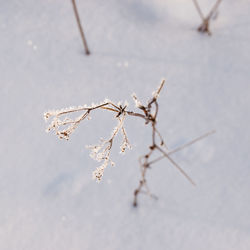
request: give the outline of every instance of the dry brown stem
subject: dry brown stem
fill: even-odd
[[[131,149],[130,145],[124,126],[124,121],[127,116],[138,117],[143,119],[145,123],[151,126],[152,136],[152,140],[147,153],[139,158],[141,175],[138,187],[134,190],[134,200],[133,205],[137,207],[138,201],[138,194],[146,194],[153,198],[158,198],[149,191],[146,178],[147,170],[155,163],[165,158],[169,160],[172,165],[193,185],[195,185],[195,183],[185,171],[172,159],[171,155],[214,133],[216,131],[211,131],[171,151],[169,151],[162,136],[157,128],[157,118],[159,109],[158,98],[161,91],[165,83],[164,79],[157,90],[153,93],[153,97],[149,100],[147,105],[143,105],[134,93],[133,96],[136,106],[140,110],[137,112],[127,110],[128,103],[121,104],[121,103],[116,104],[109,100],[106,100],[99,104],[93,104],[90,106],[71,107],[66,109],[49,111],[44,114],[45,120],[52,119],[47,129],[48,132],[53,130],[59,138],[68,140],[71,135],[82,121],[87,118],[90,119],[90,113],[99,109],[106,111],[113,112],[118,122],[118,124],[113,130],[109,139],[101,139],[99,144],[88,146],[91,151],[90,156],[99,162],[102,162],[101,166],[97,167],[93,174],[93,178],[99,182],[102,179],[105,168],[109,165],[113,166],[114,162],[110,159],[113,142],[119,131],[122,134],[121,153],[124,153],[126,149]],[[73,118],[66,117],[76,113],[81,113],[79,117]],[[154,152],[158,152],[159,156],[157,158],[153,158]]]
[[[217,0],[215,4],[212,8],[207,16],[205,17],[201,10],[200,6],[197,1],[198,0],[193,0],[193,2],[201,19],[202,19],[202,23],[197,29],[199,32],[203,33],[207,33],[208,35],[212,35],[211,31],[210,30],[210,21],[213,16],[215,16],[215,14],[222,0]]]
[[[80,19],[77,8],[75,0],[72,0],[72,3],[74,12],[78,26],[79,30],[82,40],[85,51],[85,54],[87,55],[91,54],[90,53],[87,43],[83,30]]]
[[[152,140],[148,153],[141,157],[139,160],[141,172],[141,178],[139,182],[139,186],[137,188],[134,192],[134,200],[133,205],[137,207],[137,198],[140,193],[145,193],[152,197],[152,196],[147,185],[146,176],[147,171],[150,167],[149,160],[153,153],[153,152],[157,151],[161,153],[163,157],[167,158],[194,186],[195,184],[193,181],[186,173],[169,155],[165,150],[166,149],[166,146],[162,136],[156,128],[158,111],[159,107],[157,100],[161,90],[162,90],[165,81],[163,80],[160,86],[156,92],[151,100],[149,100],[148,104],[145,106],[141,104],[136,96],[134,96],[134,99],[137,104],[138,108],[143,112],[143,114],[133,113],[129,113],[127,114],[140,117],[144,119],[146,124],[150,124],[152,128]],[[160,141],[160,143],[157,142],[157,136]],[[164,145],[165,148],[163,149]],[[145,188],[145,190],[142,189]]]
[[[147,170],[156,162],[165,158],[169,160],[174,167],[194,186],[196,185],[194,181],[190,178],[190,176],[169,156],[185,148],[206,137],[216,132],[215,131],[211,131],[173,150],[169,152],[167,147],[160,133],[156,127],[157,122],[157,118],[159,107],[157,100],[160,92],[165,82],[164,79],[156,92],[154,96],[148,103],[146,106],[142,105],[138,100],[138,98],[134,95],[134,100],[139,103],[138,107],[144,114],[127,112],[130,115],[136,116],[140,117],[144,119],[146,124],[150,124],[152,129],[152,141],[149,147],[149,151],[144,155],[139,158],[140,167],[141,173],[141,178],[137,187],[134,192],[134,200],[133,205],[137,207],[138,201],[138,196],[141,192],[141,194],[146,194],[153,198],[158,198],[151,193],[148,187],[146,178]],[[153,152],[157,152],[162,155],[152,160],[150,160],[153,156]]]

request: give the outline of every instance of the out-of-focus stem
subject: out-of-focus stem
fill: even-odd
[[[85,51],[85,54],[88,55],[90,54],[90,51],[89,51],[87,43],[83,30],[80,19],[77,9],[77,7],[75,1],[76,0],[72,0],[72,4],[73,6],[74,12],[77,22],[80,33],[84,47]]]

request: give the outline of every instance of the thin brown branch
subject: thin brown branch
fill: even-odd
[[[145,120],[147,120],[145,116],[145,115],[138,113],[137,113],[130,111],[126,111],[126,112],[128,115],[142,118]]]
[[[197,142],[217,132],[214,130],[213,130],[209,132],[204,134],[203,135],[196,138],[187,143],[182,145],[183,146],[178,147],[175,149],[174,149],[167,153],[169,155],[171,155],[182,150],[187,147],[188,147]],[[163,159],[164,158],[165,158],[164,154],[163,156],[158,157],[155,159],[149,162],[150,166],[151,165]]]
[[[195,182],[192,180],[190,176],[188,176],[188,175],[174,160],[164,151],[158,146],[155,147],[171,162],[182,174],[183,174],[192,185],[196,186]]]
[[[140,113],[126,110],[128,104],[125,102],[122,106],[119,102],[117,105],[106,99],[102,104],[92,104],[92,106],[85,106],[73,107],[65,109],[48,111],[44,115],[45,120],[51,119],[51,122],[46,131],[54,130],[59,138],[66,139],[68,140],[70,136],[82,121],[87,118],[90,118],[90,113],[95,110],[100,109],[115,113],[115,118],[119,122],[113,130],[108,140],[101,139],[99,144],[88,146],[91,151],[90,156],[97,161],[103,163],[93,172],[93,176],[98,182],[102,179],[105,168],[109,165],[113,166],[114,162],[110,158],[114,140],[120,131],[122,135],[122,142],[120,148],[122,153],[131,148],[124,126],[125,117],[128,115],[141,118],[144,120],[146,125],[150,124],[152,133],[151,138],[151,144],[148,148],[148,152],[139,158],[141,177],[138,186],[134,192],[134,200],[133,205],[137,207],[138,201],[138,194],[146,194],[153,198],[158,198],[151,193],[147,183],[146,174],[147,176],[147,170],[151,168],[151,165],[164,158],[168,159],[173,166],[192,184],[195,185],[194,181],[191,178],[170,156],[171,155],[214,133],[216,131],[211,131],[177,148],[169,152],[162,136],[157,127],[157,118],[159,110],[158,97],[163,88],[165,81],[163,80],[157,90],[153,93],[153,97],[148,101],[147,105],[143,105],[138,99],[134,93],[133,98]],[[77,113],[82,112],[80,116],[74,119],[66,116],[67,115],[71,116],[73,113]],[[162,154],[159,157],[152,159],[155,152]]]
[[[217,0],[213,7],[212,8],[207,16],[205,17],[201,10],[200,6],[197,1],[198,0],[193,0],[193,2],[199,15],[202,20],[202,24],[199,26],[197,30],[202,33],[208,33],[206,34],[210,35],[212,34],[210,30],[210,22],[212,17],[216,12],[219,6],[222,1],[223,0]]]
[[[198,3],[197,0],[193,0],[193,2],[197,10],[198,14],[199,14],[201,19],[204,21],[205,18]]]
[[[104,109],[115,112],[120,112],[117,110],[112,108],[106,107],[101,107],[101,109]]]
[[[216,12],[219,6],[222,1],[223,0],[217,0],[215,4],[208,15],[208,18],[211,19]]]
[[[72,0],[72,2],[73,8],[77,23],[79,30],[82,40],[85,51],[85,54],[87,55],[91,54],[90,53],[87,43],[83,30],[80,19],[77,8],[75,0]]]
[[[158,89],[153,96],[153,98],[149,101],[147,107],[140,103],[138,99],[135,95],[133,97],[139,109],[143,111],[143,114],[133,113],[128,113],[131,115],[140,117],[146,120],[146,124],[151,124],[152,130],[152,140],[148,153],[140,157],[139,160],[141,172],[141,176],[138,187],[134,190],[134,198],[133,205],[136,206],[138,205],[138,195],[142,193],[147,194],[151,197],[153,197],[148,187],[146,177],[147,171],[151,166],[154,163],[166,157],[171,163],[191,184],[195,186],[196,184],[188,174],[174,161],[170,155],[179,151],[210,135],[216,131],[211,131],[187,143],[180,147],[175,149],[170,152],[165,152],[162,148],[164,145],[166,149],[166,146],[162,136],[156,127],[157,121],[157,117],[159,109],[159,105],[158,104],[157,99],[162,88],[164,84],[164,80]],[[158,151],[163,155],[153,160],[149,161],[154,151]],[[156,137],[160,138],[160,145],[158,145]]]

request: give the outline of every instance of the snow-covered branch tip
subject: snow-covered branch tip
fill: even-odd
[[[165,158],[192,184],[195,185],[194,181],[189,176],[172,158],[171,155],[214,133],[216,131],[212,131],[201,136],[171,151],[169,151],[162,136],[157,128],[157,121],[159,108],[158,99],[166,80],[162,80],[161,84],[152,94],[152,98],[148,101],[146,105],[139,100],[136,94],[132,95],[137,111],[133,111],[127,110],[128,102],[115,104],[115,103],[107,99],[100,103],[89,106],[86,105],[58,110],[52,110],[43,114],[46,121],[51,120],[46,132],[54,131],[59,138],[68,140],[70,136],[84,119],[90,119],[90,114],[96,110],[100,109],[106,111],[114,113],[114,116],[117,121],[117,124],[111,132],[111,136],[107,139],[100,139],[99,144],[87,146],[90,151],[90,157],[102,164],[93,171],[93,177],[98,183],[102,179],[105,169],[108,165],[113,166],[116,164],[111,160],[111,152],[114,140],[120,131],[122,138],[120,148],[120,152],[122,153],[131,148],[126,131],[124,127],[124,123],[127,116],[142,118],[145,122],[145,124],[151,125],[152,130],[152,141],[146,154],[140,157],[139,163],[140,161],[141,177],[138,186],[134,192],[134,200],[133,205],[137,207],[139,194],[147,194],[151,197],[156,198],[149,190],[146,178],[147,170],[155,163]],[[159,154],[156,158],[152,158],[154,152]],[[74,113],[79,115],[75,118],[71,117]]]

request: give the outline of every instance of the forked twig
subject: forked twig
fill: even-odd
[[[222,0],[217,0],[213,7],[212,8],[207,16],[205,17],[201,10],[200,6],[197,1],[198,0],[193,0],[193,2],[201,19],[202,19],[202,23],[198,28],[197,30],[202,33],[208,33],[206,34],[210,35],[212,34],[210,30],[210,21],[211,19],[215,14]]]
[[[172,154],[175,152],[179,151],[185,147],[186,147],[201,139],[205,138],[205,135],[194,140],[186,144],[171,152],[166,152],[167,148],[163,139],[160,133],[156,128],[157,118],[159,107],[157,100],[161,90],[165,82],[163,80],[160,86],[153,96],[153,98],[149,101],[147,105],[143,105],[138,99],[136,95],[134,95],[134,99],[137,107],[144,113],[140,117],[144,118],[146,124],[151,124],[152,130],[152,140],[148,153],[141,157],[139,161],[141,168],[141,178],[139,184],[137,188],[134,192],[134,200],[133,205],[137,207],[138,199],[138,195],[141,193],[145,193],[153,197],[149,190],[147,186],[146,176],[147,170],[152,166],[150,165],[166,157],[176,169],[177,168],[184,177],[193,185],[195,185],[195,183],[189,175],[170,157],[170,153]],[[158,151],[161,155],[161,156],[151,161],[149,161],[155,151]],[[137,112],[136,114],[130,114],[139,116]],[[207,137],[211,132],[206,134]],[[157,142],[157,137],[160,142]]]
[[[78,26],[82,40],[85,51],[85,54],[87,55],[91,54],[90,53],[87,43],[83,30],[80,19],[77,8],[75,0],[72,0],[72,3],[74,12]]]
[[[87,146],[91,151],[90,156],[99,162],[102,162],[101,166],[97,167],[93,174],[93,178],[99,182],[103,176],[105,168],[109,165],[114,166],[114,163],[111,159],[111,151],[113,144],[113,142],[120,131],[123,139],[120,147],[121,153],[124,153],[126,149],[131,149],[131,147],[124,127],[124,123],[126,116],[130,116],[142,118],[145,122],[147,124],[151,125],[152,131],[152,141],[148,152],[139,158],[141,177],[138,186],[134,192],[134,206],[137,206],[138,194],[146,194],[153,198],[157,198],[150,191],[147,185],[146,176],[147,171],[151,166],[153,164],[164,158],[168,159],[173,166],[192,184],[195,185],[194,181],[190,177],[172,158],[170,155],[175,153],[214,133],[216,131],[211,131],[169,152],[162,136],[156,127],[157,123],[157,117],[159,109],[158,98],[161,91],[165,83],[164,79],[157,90],[153,93],[153,97],[149,100],[147,105],[144,105],[140,102],[135,94],[132,95],[136,105],[140,112],[136,112],[127,110],[128,104],[126,101],[123,105],[120,103],[116,104],[111,101],[106,99],[102,103],[89,106],[86,105],[77,107],[71,107],[66,109],[49,111],[44,114],[45,120],[52,119],[47,129],[48,132],[53,130],[59,138],[68,140],[70,136],[84,119],[90,119],[90,113],[98,109],[100,109],[114,113],[117,120],[118,124],[113,130],[109,139],[101,139],[99,144],[95,145]],[[64,117],[67,115],[75,114],[76,113],[81,113],[79,117],[74,118]],[[150,160],[154,152],[160,153],[160,156],[154,159]]]

